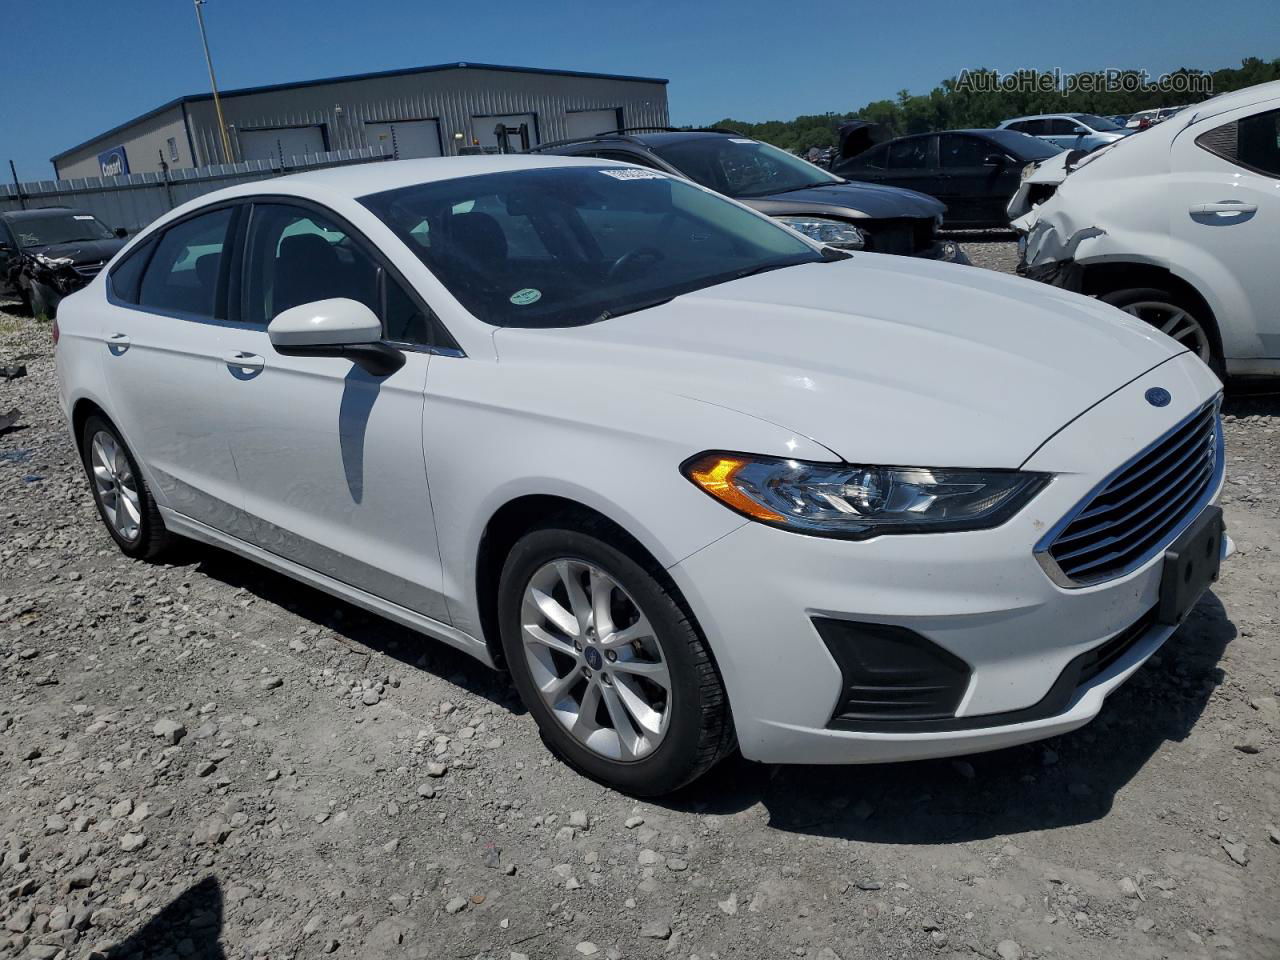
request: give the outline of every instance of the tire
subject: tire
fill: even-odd
[[[1222,381],[1226,379],[1225,366],[1220,338],[1215,323],[1202,304],[1194,302],[1190,298],[1159,288],[1131,288],[1112,292],[1098,297],[1102,301],[1115,306],[1157,328],[1197,354]]]
[[[171,545],[171,536],[166,529],[157,507],[135,459],[112,424],[97,414],[87,418],[81,432],[80,447],[82,460],[98,512],[108,531],[123,553],[133,558],[150,560],[158,557]]]
[[[518,691],[551,751],[584,775],[635,796],[655,796],[673,792],[704,774],[737,746],[727,699],[705,641],[659,566],[631,555],[620,537],[604,523],[569,519],[530,531],[514,545],[502,569],[498,594],[498,617],[504,654]],[[608,583],[608,622],[619,626],[605,637],[592,634],[594,623],[605,620],[592,609],[576,620],[568,590],[570,579],[580,584],[580,599],[589,604],[593,584]],[[557,614],[570,629],[554,626],[530,591],[537,585],[559,608]],[[538,685],[575,683],[560,699],[544,697]],[[608,638],[625,634],[624,623],[634,627],[635,640],[610,646]],[[555,641],[556,646],[531,640],[530,624]],[[599,705],[585,710],[592,685],[598,690]],[[666,686],[650,681],[665,669]],[[574,636],[580,641],[580,653],[571,648]],[[621,726],[615,720],[616,710],[623,711]]]

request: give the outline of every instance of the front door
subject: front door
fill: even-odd
[[[222,359],[229,348],[225,289],[230,239],[237,208],[227,207],[180,221],[134,252],[111,273],[111,290],[101,329],[103,360],[112,417],[144,468],[160,502],[167,508],[221,530],[235,528],[240,494],[231,449],[232,432],[224,404],[232,392],[223,379]]]
[[[1169,204],[1171,234],[1178,254],[1172,259],[1195,287],[1213,296],[1226,359],[1280,359],[1280,270],[1274,269],[1276,237],[1280,237],[1280,111],[1255,104],[1191,125],[1177,135],[1172,147]]]
[[[448,620],[421,437],[426,376],[429,360],[426,312],[388,272],[375,253],[341,221],[315,208],[284,202],[254,203],[245,242],[241,327],[233,337],[236,357],[222,368],[224,392],[233,397],[238,423],[232,442],[248,526],[247,539],[270,552],[441,622]],[[272,350],[267,331],[268,321],[289,306],[342,296],[365,303],[382,318],[388,339],[405,344],[405,365],[388,376],[375,376],[345,358],[284,356]]]

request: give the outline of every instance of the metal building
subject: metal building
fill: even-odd
[[[283,158],[380,144],[399,159],[498,150],[501,124],[516,150],[525,139],[531,144],[629,126],[664,126],[669,123],[665,79],[461,62],[234,90],[220,93],[232,156],[225,156],[211,94],[183,96],[52,157],[58,179],[159,171],[164,163],[171,169],[255,159]]]

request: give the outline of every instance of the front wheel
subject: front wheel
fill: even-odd
[[[547,527],[530,532],[514,546],[504,565],[499,588],[499,618],[503,649],[516,686],[549,747],[570,765],[589,776],[633,795],[652,796],[671,792],[701,776],[734,747],[733,727],[723,687],[704,641],[658,568],[639,562],[619,547],[606,529]]]
[[[1216,328],[1202,306],[1190,303],[1187,298],[1156,288],[1136,288],[1112,292],[1099,298],[1158,329],[1198,356],[1220,379],[1225,380],[1225,366]]]

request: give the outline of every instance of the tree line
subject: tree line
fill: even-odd
[[[970,70],[960,77],[949,77],[927,94],[915,95],[903,89],[895,99],[874,101],[853,112],[801,116],[789,121],[747,122],[726,118],[716,124],[797,153],[835,145],[837,128],[849,119],[860,119],[884,125],[895,136],[957,128],[990,128],[1011,117],[1043,113],[1081,112],[1107,116],[1133,113],[1141,110],[1199,102],[1211,96],[1280,78],[1280,58],[1268,61],[1254,57],[1243,60],[1240,68],[1225,68],[1209,72],[1185,68],[1173,72],[1161,85],[1147,84],[1141,71],[1078,74],[1063,76],[1037,71],[1021,71],[1016,82],[999,83],[1000,75],[990,69]],[[1211,93],[1186,93],[1177,91],[1207,89]]]

